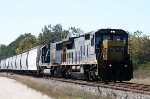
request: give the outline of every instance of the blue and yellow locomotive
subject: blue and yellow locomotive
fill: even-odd
[[[44,69],[49,68],[50,70],[51,75],[56,76],[69,78],[74,77],[81,78],[85,78],[91,80],[101,80],[106,82],[109,81],[129,81],[133,76],[133,69],[128,48],[128,33],[123,30],[119,29],[100,29],[100,30],[87,33],[84,35],[79,36],[81,37],[75,37],[69,38],[59,42],[51,43],[42,47],[41,48],[40,54],[39,67]]]

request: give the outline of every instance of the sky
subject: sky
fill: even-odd
[[[48,25],[50,24],[54,25],[57,24],[61,24],[65,28],[63,29],[68,29],[70,27],[76,27],[81,29],[85,32],[89,32],[95,30],[103,28],[112,28],[123,29],[130,32],[134,32],[138,30],[142,31],[144,34],[149,35],[150,33],[149,31],[150,27],[150,0],[0,0],[0,44],[5,44],[7,45],[16,39],[21,34],[27,33],[31,33],[37,37],[44,25]]]

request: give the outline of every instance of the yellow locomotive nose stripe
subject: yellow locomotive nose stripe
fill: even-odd
[[[118,62],[123,60],[124,58],[124,50],[123,52],[124,42],[122,41],[116,41],[108,40],[104,40],[103,43],[103,53],[102,51],[104,60],[114,61]]]

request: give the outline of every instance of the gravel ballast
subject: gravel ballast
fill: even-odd
[[[23,83],[36,90],[40,91],[45,94],[55,98],[63,98],[63,99],[67,97],[75,99],[108,99],[150,99],[150,96],[148,95],[142,94],[131,92],[119,90],[112,89],[99,87],[96,87],[84,85],[80,85],[72,83],[58,81],[49,79],[41,78],[34,78],[34,77],[18,75],[14,74],[15,75],[10,75],[7,77],[14,79]]]

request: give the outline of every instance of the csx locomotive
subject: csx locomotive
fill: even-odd
[[[44,70],[49,70],[49,72],[52,76],[68,78],[78,78],[92,80],[101,80],[105,82],[112,81],[129,81],[133,76],[133,69],[128,46],[128,33],[123,30],[119,29],[100,29],[100,30],[87,33],[78,37],[73,37],[57,42],[52,42],[46,45],[36,47],[24,52],[14,56],[8,58],[3,60],[1,60],[1,70],[7,70],[23,72],[28,72],[30,71],[35,72],[38,74],[42,74]]]

